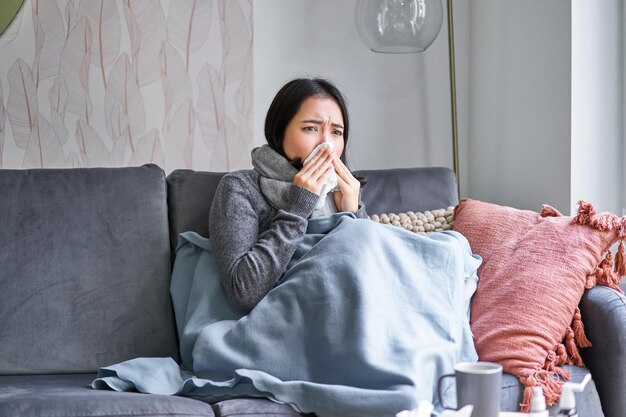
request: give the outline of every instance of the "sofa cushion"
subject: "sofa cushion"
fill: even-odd
[[[215,415],[210,405],[200,401],[184,397],[141,394],[137,393],[94,390],[89,387],[90,382],[95,378],[96,374],[72,374],[74,375],[0,376],[0,416],[23,417],[75,417],[79,416],[90,417],[126,417],[131,416],[154,417],[209,417]]]
[[[574,217],[564,216],[545,204],[540,213],[468,199],[461,201],[456,210],[454,229],[466,236],[474,252],[484,259],[478,271],[480,280],[471,308],[471,324],[479,357],[483,360],[500,363],[506,372],[516,375],[526,385],[522,411],[527,411],[534,386],[542,385],[548,406],[558,400],[562,385],[552,378],[560,377],[567,379],[567,374],[559,366],[565,363],[583,365],[577,346],[586,347],[590,345],[585,335],[577,306],[592,275],[598,273],[597,267],[605,253],[618,238],[618,221],[614,219],[615,228],[604,223],[605,215],[597,215],[590,205],[581,202],[578,215]]]
[[[290,407],[283,404],[277,404],[265,399],[235,399],[222,401],[213,405],[218,415],[222,417],[231,417],[256,415],[265,416],[300,416]],[[522,400],[523,386],[515,376],[505,373],[502,378],[501,407],[501,411],[517,411]],[[593,417],[603,417],[602,410],[597,390],[592,379],[585,387],[582,393],[575,393],[577,408],[580,416]],[[567,365],[564,367],[571,373],[571,381],[580,382],[589,371],[584,368]],[[556,414],[558,406],[556,405],[550,408],[550,414]]]
[[[368,213],[398,213],[411,210],[420,211],[442,208],[456,205],[458,200],[455,176],[451,169],[438,167],[428,168],[408,168],[355,171],[355,175],[364,177],[367,182],[362,191],[362,199]],[[167,176],[170,231],[170,243],[173,252],[175,248],[178,235],[183,232],[193,231],[204,237],[208,237],[208,219],[213,197],[220,180],[224,173],[207,172],[188,170],[175,170]]]
[[[179,233],[193,231],[204,237],[208,237],[208,221],[212,200],[220,180],[225,173],[206,172],[180,169],[174,171],[167,176],[170,237],[171,249],[175,250]]]
[[[449,168],[437,167],[430,167],[426,168],[407,168],[355,171],[354,175],[363,177],[367,182],[362,191],[362,198],[367,212],[371,214],[384,213],[397,213],[411,211],[422,211],[449,207],[458,204],[458,194],[455,175]]]
[[[301,415],[288,405],[276,403],[266,399],[230,399],[214,404],[215,410],[220,417],[248,417],[252,416],[275,417],[296,417]],[[302,414],[306,416],[315,416],[312,414]]]
[[[582,393],[575,393],[576,403],[579,417],[603,417],[602,408],[594,380],[592,379],[585,387]],[[524,387],[514,375],[504,373],[502,378],[501,407],[501,411],[517,411],[522,400]],[[568,365],[563,367],[570,372],[571,382],[580,382],[589,371],[585,368]],[[555,415],[558,411],[558,404],[549,408],[550,415]]]
[[[0,375],[19,374],[95,372],[100,367],[139,356],[178,356],[175,326],[169,293],[170,259],[165,174],[158,166],[123,168],[0,170],[0,318]]]

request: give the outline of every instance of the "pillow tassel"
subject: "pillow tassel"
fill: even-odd
[[[560,377],[565,380],[569,380],[570,375],[569,372],[562,368],[557,366],[556,368],[555,366],[554,372]]]
[[[623,216],[623,217],[619,219],[618,233],[618,237],[623,240],[626,236],[626,216]]]
[[[592,218],[596,214],[596,210],[591,203],[589,203],[583,200],[579,200],[578,203],[579,204],[578,213],[573,217],[572,221],[582,225],[590,223]]]
[[[623,290],[619,286],[621,278],[618,274],[613,271],[613,258],[612,254],[609,250],[605,257],[600,263],[596,269],[595,274],[597,284],[609,287],[622,294],[624,294]]]
[[[621,240],[618,247],[615,257],[614,272],[620,277],[626,276],[626,261],[624,245],[623,240]]]
[[[545,369],[549,371],[553,371],[556,367],[556,363],[558,359],[558,358],[555,351],[549,351],[545,361],[544,368]]]
[[[555,404],[559,400],[562,389],[562,383],[560,380],[553,378],[555,372],[545,372],[544,374],[545,386],[548,390],[544,389],[544,394],[547,390],[551,394],[552,400],[551,405]],[[568,377],[569,380],[569,374]]]
[[[600,231],[609,231],[617,229],[620,227],[620,221],[613,213],[604,212],[594,216],[590,222],[591,226]]]
[[[578,349],[576,345],[575,339],[574,332],[569,326],[566,331],[565,344],[566,350],[568,354],[568,363],[580,367],[584,366],[584,363]]]
[[[588,275],[586,278],[585,287],[586,289],[590,289],[596,286],[597,282],[597,278],[596,273],[595,273]]]
[[[557,354],[558,345],[554,350],[549,352],[544,365],[544,369],[548,371],[553,372],[563,379],[569,379],[569,373],[558,365],[563,365],[567,359],[567,355],[563,358],[559,357]],[[563,352],[566,349],[563,347]]]
[[[611,271],[612,283],[613,285],[610,287],[614,289],[622,294],[624,294],[624,292],[619,286],[621,283],[621,276],[620,276],[616,273],[613,271]]]
[[[532,398],[533,392],[533,388],[540,384],[536,378],[537,372],[526,375],[520,375],[519,379],[525,386],[523,394],[523,399],[520,405],[522,412],[528,412],[530,409],[530,403]]]
[[[626,255],[624,250],[623,239],[626,235],[626,216],[619,218],[614,214],[607,212],[598,213],[592,204],[580,199],[577,215],[573,217],[572,222],[583,225],[588,224],[595,229],[601,231],[610,231],[617,230],[617,235],[620,240],[619,246],[615,256],[615,264],[613,267],[613,255],[609,250],[606,256],[600,263],[592,275],[586,276],[585,288],[589,289],[596,285],[602,285],[607,286],[624,295],[624,291],[619,286],[622,276],[626,276]],[[542,216],[544,211],[549,212],[545,204],[542,210]]]
[[[566,364],[568,360],[568,358],[565,346],[563,343],[559,343],[556,348],[555,351],[557,358],[556,365],[558,366]]]
[[[533,394],[534,387],[541,386],[543,391],[546,402],[546,405],[551,406],[557,403],[560,397],[562,382],[554,379],[555,374],[554,372],[541,369],[542,370],[531,371],[530,373],[520,375],[520,381],[525,387],[523,393],[523,399],[520,405],[520,411],[527,414],[530,410],[530,404]],[[567,374],[565,379],[569,381],[569,373],[563,371]]]
[[[603,212],[598,214],[593,205],[583,200],[578,201],[579,206],[577,214],[572,219],[572,223],[577,223],[582,225],[589,224],[598,231],[608,231],[617,230],[617,237],[620,239],[626,238],[626,216],[619,218],[615,214],[608,212]],[[549,207],[551,207],[544,204],[542,208],[542,217],[545,217],[544,210],[548,213],[550,212]],[[545,208],[546,205],[548,209]]]
[[[564,215],[555,208],[547,204],[543,204],[540,213],[541,217],[560,217]]]
[[[576,344],[580,347],[584,348],[593,346],[592,344],[588,339],[585,334],[584,323],[583,325],[581,314],[579,307],[576,307],[572,323],[572,327],[574,334]]]

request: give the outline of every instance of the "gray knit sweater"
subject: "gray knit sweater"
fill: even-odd
[[[289,205],[283,209],[277,209],[271,206],[261,191],[259,173],[253,170],[243,170],[226,174],[220,182],[212,204],[209,221],[209,233],[212,240],[221,281],[232,302],[242,310],[249,311],[275,286],[286,269],[288,263],[306,232],[307,220],[313,212],[320,197],[308,190],[292,184],[289,190]],[[368,217],[361,202],[355,216],[362,218]]]

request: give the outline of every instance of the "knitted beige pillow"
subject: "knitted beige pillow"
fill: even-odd
[[[390,213],[376,214],[369,216],[369,220],[384,224],[390,224],[394,226],[401,227],[413,232],[422,234],[426,233],[452,229],[454,222],[454,206],[447,207],[449,208],[432,210],[421,212],[416,212],[410,211],[398,214],[394,213]]]

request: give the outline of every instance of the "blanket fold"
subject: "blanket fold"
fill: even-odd
[[[438,404],[436,381],[440,375],[452,372],[455,362],[477,360],[469,324],[469,300],[476,286],[476,271],[482,260],[472,253],[465,238],[453,231],[420,235],[398,228],[356,218],[347,212],[310,220],[307,233],[277,286],[248,314],[244,315],[230,304],[218,278],[210,241],[192,232],[180,234],[171,287],[181,347],[181,366],[169,358],[138,358],[101,369],[92,387],[189,396],[211,402],[240,396],[261,397],[290,405],[299,412],[316,413],[319,417],[336,416],[391,416],[402,410],[415,408],[421,399]],[[453,388],[443,394],[447,403],[454,402]]]

